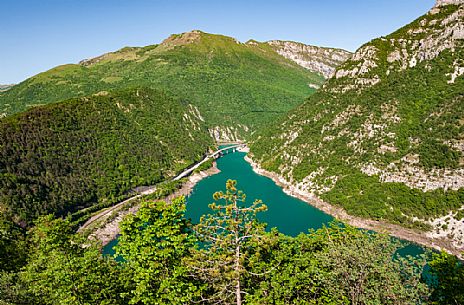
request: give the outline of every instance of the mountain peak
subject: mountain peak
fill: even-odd
[[[171,35],[161,43],[161,45],[168,46],[186,45],[189,44],[193,43],[197,41],[201,38],[201,35],[206,33],[199,30],[193,30],[188,32],[177,34],[173,34]]]

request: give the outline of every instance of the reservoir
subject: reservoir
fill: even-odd
[[[256,199],[261,199],[268,208],[267,212],[262,212],[258,214],[258,219],[268,224],[268,229],[275,227],[281,232],[288,235],[295,236],[302,232],[306,233],[310,229],[317,229],[335,219],[334,218],[298,199],[285,194],[282,189],[278,186],[270,179],[254,172],[250,164],[244,160],[246,154],[242,152],[236,152],[227,154],[217,160],[217,165],[221,173],[208,177],[200,181],[194,188],[191,194],[187,199],[187,210],[186,217],[192,219],[192,223],[197,223],[202,215],[210,212],[208,205],[213,202],[212,196],[214,192],[224,190],[227,179],[232,179],[237,181],[237,189],[242,190],[247,196],[246,202],[250,204]]]
[[[253,170],[250,164],[244,160],[246,153],[240,152],[233,152],[225,155],[217,160],[217,165],[221,173],[206,178],[197,183],[187,200],[187,206],[186,217],[191,219],[193,223],[197,223],[202,215],[212,212],[207,206],[214,201],[212,197],[213,193],[217,191],[225,191],[225,184],[228,179],[237,180],[237,189],[242,190],[247,196],[246,202],[250,204],[256,199],[261,199],[268,208],[267,212],[258,213],[258,218],[267,224],[267,229],[276,228],[282,233],[292,236],[296,236],[300,233],[306,233],[311,229],[319,229],[324,225],[328,225],[334,218],[303,201],[285,194],[282,189],[278,186],[269,178],[257,174]],[[423,252],[421,248],[415,245],[409,244],[405,248],[400,250],[401,255],[414,255]],[[103,248],[103,254],[114,254],[112,247],[118,242],[115,240]]]

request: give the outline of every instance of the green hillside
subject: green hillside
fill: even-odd
[[[241,43],[229,37],[204,33],[199,31],[193,31],[183,34],[173,35],[160,44],[141,48],[126,47],[116,52],[110,53],[76,64],[63,65],[37,75],[0,94],[0,114],[9,115],[26,110],[35,105],[47,104],[74,97],[84,96],[102,91],[109,91],[130,86],[142,86],[165,90],[179,98],[187,100],[198,108],[210,128],[215,129],[225,138],[248,134],[247,130],[279,116],[299,104],[314,91],[308,84],[321,85],[324,80],[322,76],[310,71],[279,55],[268,44],[258,44],[254,45]]]
[[[450,215],[444,222],[434,223],[425,220],[445,215],[460,208],[464,201],[464,79],[464,50],[462,25],[464,21],[464,6],[448,5],[436,8],[409,25],[388,36],[376,39],[361,47],[352,58],[339,67],[335,76],[326,83],[323,88],[280,121],[257,134],[251,147],[252,156],[263,168],[277,173],[301,191],[316,194],[331,203],[342,206],[351,214],[425,228],[435,225],[439,235],[459,241],[463,233],[459,228],[448,224],[459,223],[463,213]],[[423,220],[414,221],[414,216]]]
[[[176,100],[163,93],[149,89],[129,89],[112,94],[99,94],[34,108],[26,112],[9,117],[0,121],[0,211],[15,218],[15,222],[28,221],[47,213],[65,214],[99,203],[110,203],[133,188],[142,185],[151,185],[165,180],[203,157],[212,141],[203,122],[194,106]]]

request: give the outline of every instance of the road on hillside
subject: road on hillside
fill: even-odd
[[[93,216],[88,220],[81,226],[78,228],[77,233],[82,232],[90,226],[96,221],[106,216],[128,203],[145,195],[153,194],[156,190],[156,186],[151,186],[146,189],[138,194],[123,201],[109,208],[105,209],[99,213]],[[209,159],[214,158],[219,154],[224,151],[230,149],[238,148],[243,146],[246,144],[237,144],[235,145],[229,146],[225,148],[220,149],[208,155],[202,160],[197,163],[193,166],[185,170],[174,178],[173,177],[172,181],[176,181],[181,179],[187,176],[204,163],[208,161]]]

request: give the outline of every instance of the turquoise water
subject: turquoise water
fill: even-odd
[[[237,188],[244,191],[247,196],[247,202],[251,203],[256,199],[260,199],[268,206],[268,211],[258,214],[258,218],[262,221],[267,223],[269,229],[275,227],[282,233],[293,236],[312,228],[317,229],[333,220],[332,217],[304,202],[288,195],[270,179],[259,175],[254,172],[250,164],[243,160],[246,154],[241,152],[229,153],[216,161],[221,173],[206,178],[198,183],[194,188],[191,194],[187,199],[187,210],[186,217],[192,219],[192,222],[197,223],[201,215],[211,212],[208,205],[213,202],[212,194],[216,191],[225,190],[225,184],[228,179],[237,180]]]
[[[268,211],[259,214],[258,218],[262,221],[267,223],[269,229],[276,227],[281,232],[291,236],[295,236],[302,232],[305,233],[310,229],[317,229],[328,223],[334,219],[333,217],[300,200],[285,194],[282,189],[278,186],[269,178],[256,174],[249,163],[244,160],[246,154],[241,152],[235,152],[226,155],[217,160],[217,165],[221,172],[218,174],[208,177],[200,181],[194,188],[191,194],[187,199],[187,208],[186,217],[191,219],[193,223],[198,222],[201,216],[210,212],[208,205],[213,202],[212,194],[217,191],[225,190],[225,184],[228,179],[237,180],[237,188],[244,191],[247,196],[247,202],[251,203],[256,199],[260,199],[268,206]],[[399,251],[400,255],[415,255],[423,252],[422,248],[415,245],[409,245]],[[113,248],[117,244],[117,240],[114,240],[103,249],[103,254],[114,254]]]

